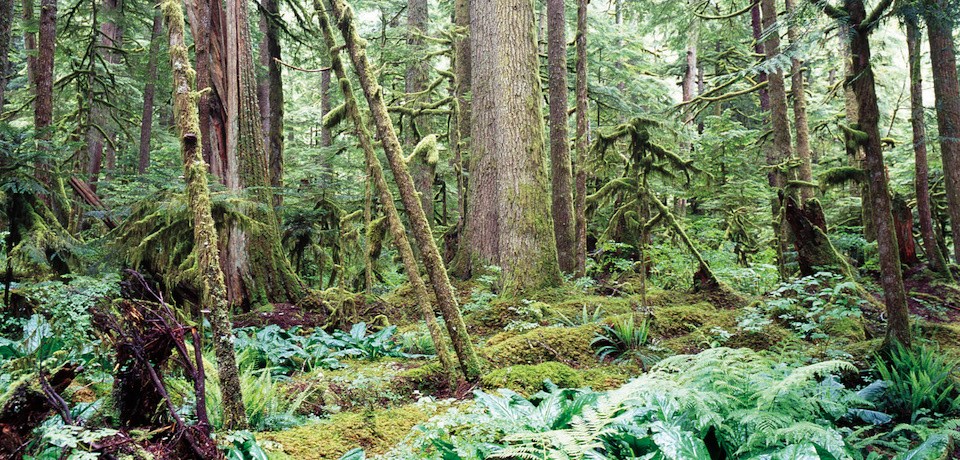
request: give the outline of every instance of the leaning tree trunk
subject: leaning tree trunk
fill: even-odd
[[[284,146],[283,129],[284,100],[282,78],[280,65],[276,60],[281,58],[281,51],[278,26],[279,14],[279,6],[277,0],[265,0],[260,3],[261,9],[260,29],[263,35],[260,45],[260,64],[268,70],[265,77],[260,83],[258,100],[260,104],[260,110],[267,154],[269,177],[271,187],[278,190],[283,186],[283,150]],[[282,202],[282,193],[274,193],[274,205],[279,206]]]
[[[921,68],[920,64],[921,58],[920,42],[921,36],[918,16],[907,16],[905,20],[910,71],[911,115],[911,121],[913,133],[913,143],[915,158],[915,185],[918,216],[923,245],[931,270],[952,278],[945,258],[939,246],[933,224],[929,184],[929,176],[926,141],[925,117],[924,113]]]
[[[210,309],[210,318],[219,379],[225,428],[229,430],[242,429],[247,425],[247,420],[242,398],[230,318],[230,307],[227,299],[223,273],[220,269],[217,231],[212,217],[210,197],[207,181],[207,167],[203,160],[200,147],[198,114],[196,102],[198,96],[193,87],[194,72],[190,64],[188,50],[184,40],[184,22],[182,10],[177,0],[165,0],[162,7],[168,29],[170,58],[173,71],[174,107],[181,147],[188,200],[194,222],[194,246],[197,281],[201,289],[201,304]]]
[[[588,100],[587,81],[589,77],[587,73],[587,8],[588,0],[578,0],[576,47],[576,142],[577,160],[576,183],[576,199],[575,208],[576,220],[575,229],[576,249],[575,272],[577,277],[582,277],[586,275],[585,267],[586,263],[587,240],[586,235],[586,165],[588,148],[590,140],[588,113]]]
[[[960,82],[957,71],[956,46],[953,37],[952,19],[949,13],[952,3],[944,0],[930,0],[927,5],[925,17],[928,29],[928,36],[933,64],[933,81],[936,100],[937,116],[947,199],[953,239],[954,259],[960,264]]]
[[[887,328],[885,344],[890,345],[896,341],[908,347],[911,342],[908,311],[900,264],[897,239],[893,223],[891,201],[878,124],[879,117],[869,38],[871,24],[865,24],[867,16],[862,0],[845,0],[844,4],[849,15],[852,32],[850,39],[850,50],[853,57],[852,66],[852,79],[847,82],[852,88],[857,100],[859,116],[859,130],[866,135],[862,145],[865,156],[864,161],[870,200],[865,206],[871,206],[877,238],[881,272],[881,283],[884,293],[887,315]]]
[[[779,197],[779,191],[786,187],[786,179],[780,168],[781,164],[791,157],[792,153],[785,86],[782,70],[767,73],[770,116],[773,142],[766,147],[766,163],[770,169],[768,173],[768,183],[775,190],[771,202],[774,230],[777,240],[778,261],[781,271],[781,277],[786,277],[785,258],[789,241],[788,227],[782,217],[783,204]],[[771,63],[780,53],[780,41],[777,26],[777,13],[775,0],[760,0],[763,32],[766,36],[764,50],[766,59]]]
[[[568,122],[567,105],[568,101],[567,78],[567,51],[565,9],[563,0],[547,0],[547,5],[549,93],[549,113],[553,227],[555,235],[556,249],[560,269],[566,273],[572,273],[575,268],[576,243],[573,198],[573,179],[567,126]]]
[[[438,303],[466,379],[473,382],[480,378],[481,365],[460,312],[454,292],[425,214],[421,206],[411,177],[405,165],[402,150],[387,109],[382,90],[373,73],[363,45],[364,41],[359,36],[355,27],[353,10],[342,0],[330,0],[332,10],[371,111],[380,138],[409,219],[414,237],[418,245]]]
[[[228,287],[231,301],[251,305],[260,305],[270,303],[295,302],[301,296],[302,285],[286,258],[281,245],[278,219],[273,204],[273,196],[268,170],[268,155],[264,146],[257,93],[253,55],[248,20],[247,2],[243,0],[228,0],[227,5],[226,23],[227,143],[226,185],[231,191],[245,193],[256,205],[246,214],[261,225],[246,230],[237,225],[231,226],[228,239],[226,271]]]
[[[158,10],[154,14],[147,70],[147,79],[144,90],[144,99],[140,135],[140,139],[138,163],[138,174],[145,174],[150,164],[150,154],[152,127],[157,74],[157,62],[159,50],[159,38],[162,31],[162,13]]]
[[[474,156],[489,159],[495,168],[493,182],[498,190],[495,202],[470,203],[478,209],[491,204],[493,209],[481,209],[480,212],[495,212],[498,232],[492,236],[497,238],[498,262],[503,269],[505,289],[513,293],[558,285],[562,280],[558,262],[552,218],[547,198],[550,194],[543,140],[543,124],[541,116],[541,92],[533,5],[528,0],[497,0],[493,1],[475,1],[472,6],[473,108],[472,131]],[[487,184],[474,184],[478,189]]]
[[[448,342],[439,325],[425,284],[420,274],[419,268],[403,224],[383,172],[382,166],[376,154],[374,143],[362,117],[357,100],[341,59],[328,17],[319,1],[315,5],[320,22],[321,31],[330,54],[332,70],[336,73],[344,99],[345,109],[355,128],[374,185],[379,196],[388,221],[390,233],[400,255],[409,280],[435,346],[437,354],[446,375],[454,382],[458,373],[447,347]]]
[[[807,184],[812,184],[813,180],[808,118],[806,111],[806,99],[803,66],[803,61],[793,56],[791,71],[791,93],[793,98],[794,120],[794,127],[796,134],[796,152],[800,162],[798,174],[799,180]],[[789,21],[788,30],[788,37],[792,45],[799,44],[799,35],[795,19]],[[801,185],[800,190],[800,203],[805,203],[814,197],[814,188],[809,185]],[[792,15],[795,11],[795,0],[785,0],[786,10]]]

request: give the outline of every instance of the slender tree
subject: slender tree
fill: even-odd
[[[391,236],[400,255],[416,298],[436,348],[438,357],[447,375],[454,382],[458,373],[447,347],[448,340],[439,325],[425,284],[420,274],[420,270],[398,211],[394,203],[394,198],[385,179],[382,166],[377,156],[372,138],[362,117],[359,106],[338,51],[332,51],[330,55],[331,66],[339,82],[348,116],[353,124],[373,182],[387,218]],[[318,12],[321,30],[328,50],[337,50],[337,45],[328,17],[319,1],[315,1],[315,8]]]
[[[931,270],[952,278],[943,254],[940,250],[933,225],[929,181],[925,121],[925,112],[923,101],[920,40],[921,40],[920,19],[916,13],[908,11],[903,14],[904,25],[906,29],[910,79],[911,123],[913,134],[913,143],[915,158],[915,186],[918,216],[923,245]]]
[[[791,59],[791,93],[793,102],[794,118],[794,128],[796,135],[796,154],[800,162],[798,173],[798,180],[809,184],[813,182],[812,169],[812,157],[810,143],[809,126],[806,107],[806,97],[804,77],[804,62],[794,55]],[[798,44],[800,37],[795,17],[788,22],[787,34],[791,44]],[[801,186],[800,190],[801,204],[814,197],[814,188],[809,186]],[[785,0],[786,9],[789,14],[793,15],[796,11],[795,0]]]
[[[425,267],[463,372],[468,381],[475,381],[480,378],[481,365],[461,315],[454,292],[425,214],[405,163],[401,146],[388,113],[382,90],[373,74],[362,40],[357,33],[352,9],[342,0],[330,0],[331,9],[360,82],[391,169],[411,226],[412,233],[420,249]],[[321,9],[317,14],[323,14]]]
[[[941,149],[946,192],[953,239],[954,259],[960,264],[960,81],[957,70],[956,45],[953,37],[954,3],[946,0],[929,0],[924,11],[925,21],[927,25],[928,37],[933,67],[933,79],[939,134],[938,138]]]
[[[842,8],[836,8],[827,3],[820,4],[828,15],[849,26],[849,47],[852,58],[850,72],[845,84],[851,87],[857,101],[858,124],[849,128],[864,151],[864,170],[869,191],[869,201],[862,206],[872,208],[872,219],[876,231],[881,272],[881,285],[883,289],[887,315],[887,326],[885,347],[898,343],[908,346],[911,342],[908,311],[901,269],[898,245],[893,220],[892,207],[878,124],[879,114],[871,56],[870,35],[875,29],[883,13],[891,2],[882,2],[868,15],[863,0],[844,0]]]
[[[576,250],[575,272],[577,277],[582,277],[586,275],[586,252],[587,248],[586,233],[586,160],[590,142],[590,131],[588,115],[588,100],[587,81],[589,76],[587,72],[587,10],[588,0],[578,0],[576,46],[576,144],[577,162],[576,181],[576,200],[575,207],[576,221],[575,228]]]
[[[5,100],[5,91],[11,71],[9,63],[9,54],[12,35],[12,28],[14,9],[14,0],[0,0],[0,113],[2,113]]]
[[[284,161],[283,154],[284,143],[283,130],[284,99],[281,66],[276,60],[281,58],[281,46],[279,34],[279,5],[277,0],[265,0],[259,3],[261,15],[259,26],[262,34],[259,52],[260,64],[267,71],[259,83],[258,99],[267,156],[270,185],[276,189],[282,188],[283,168]],[[274,193],[274,205],[280,205],[282,201],[282,193]]]
[[[88,159],[87,170],[91,187],[95,190],[102,170],[105,165],[108,175],[112,174],[116,166],[116,152],[113,145],[114,129],[109,120],[109,107],[104,104],[104,99],[109,98],[110,88],[100,84],[95,75],[91,75],[90,80],[90,125],[87,129],[87,143]],[[101,13],[103,20],[100,25],[99,34],[93,37],[98,42],[97,53],[107,65],[117,64],[120,60],[120,54],[116,51],[121,47],[123,29],[120,20],[123,12],[121,0],[103,0]],[[104,72],[113,72],[108,66]]]
[[[200,286],[202,304],[210,309],[210,319],[219,380],[225,429],[243,429],[247,423],[236,362],[230,317],[230,307],[227,299],[223,273],[220,267],[217,234],[212,215],[209,191],[207,184],[207,167],[202,158],[200,147],[198,114],[196,102],[198,94],[194,90],[194,75],[184,37],[184,20],[182,10],[177,0],[164,0],[162,7],[168,30],[169,52],[173,71],[174,109],[180,142],[189,205],[193,215],[194,245],[197,282]]]
[[[163,17],[161,11],[157,10],[154,14],[146,76],[147,80],[144,89],[144,99],[141,123],[138,165],[138,174],[144,174],[150,165],[150,155],[153,117],[157,75],[157,64]]]
[[[549,114],[553,225],[559,265],[561,270],[571,274],[575,268],[576,243],[573,198],[573,180],[568,134],[567,50],[565,8],[563,0],[547,0],[547,39],[549,86]]]

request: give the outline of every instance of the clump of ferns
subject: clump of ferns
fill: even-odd
[[[194,252],[194,237],[193,212],[190,208],[186,193],[182,191],[167,191],[158,196],[142,200],[134,205],[126,219],[111,233],[111,247],[114,253],[123,258],[125,263],[135,269],[145,268],[160,275],[168,289],[182,282],[193,284],[199,274],[199,269]],[[226,229],[236,226],[247,231],[254,230],[262,224],[248,217],[256,207],[264,205],[227,192],[210,193],[212,215],[219,235],[223,240]]]

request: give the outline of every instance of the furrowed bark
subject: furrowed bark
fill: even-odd
[[[925,118],[923,102],[921,62],[921,50],[920,46],[921,34],[918,16],[908,17],[905,20],[910,73],[911,113],[911,121],[913,136],[913,144],[915,159],[915,189],[920,230],[924,248],[931,270],[947,277],[952,278],[945,258],[938,245],[933,223],[929,185],[929,168],[927,156]]]
[[[421,206],[411,177],[405,165],[402,150],[384,101],[382,90],[373,73],[360,38],[353,23],[353,10],[342,0],[330,0],[336,24],[340,30],[369,106],[380,138],[409,219],[414,237],[420,249],[427,272],[464,374],[468,381],[475,381],[480,378],[481,365],[462,318],[452,287],[425,214]]]
[[[576,135],[577,166],[576,177],[576,201],[575,206],[576,220],[575,229],[576,249],[575,272],[577,277],[582,277],[586,275],[585,266],[587,246],[586,235],[586,163],[590,140],[590,131],[588,115],[588,100],[587,81],[589,77],[587,70],[587,8],[588,0],[578,0],[576,48],[577,61],[576,66]]]
[[[567,104],[568,100],[567,79],[567,53],[565,9],[563,0],[547,0],[547,16],[549,92],[549,113],[553,224],[559,267],[563,272],[572,273],[575,269],[576,244],[573,199],[573,178],[567,126],[568,122]]]
[[[793,99],[794,121],[794,127],[796,134],[796,152],[800,162],[798,177],[801,182],[813,183],[812,168],[812,157],[810,147],[808,118],[806,111],[806,100],[803,67],[803,61],[793,56],[791,71],[791,92]],[[792,45],[798,43],[800,37],[796,25],[796,20],[791,19],[788,25],[788,37]],[[800,202],[805,203],[814,197],[814,191],[812,187],[802,186],[800,190]],[[792,15],[795,11],[795,0],[785,0],[786,10]]]
[[[230,317],[230,307],[227,299],[223,273],[220,269],[217,232],[212,216],[207,177],[207,167],[202,158],[200,147],[198,113],[196,104],[198,96],[193,87],[196,76],[189,61],[188,51],[184,39],[184,22],[182,10],[177,0],[164,0],[162,7],[168,30],[170,59],[173,71],[174,107],[181,147],[188,198],[194,221],[194,250],[196,255],[197,281],[200,285],[202,304],[209,308],[221,395],[225,428],[229,430],[243,429],[247,423],[236,362]]]

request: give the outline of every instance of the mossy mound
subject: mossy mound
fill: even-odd
[[[707,301],[694,304],[688,305],[657,307],[653,308],[651,327],[654,334],[666,338],[672,338],[688,334],[702,328],[719,327],[731,330],[736,324],[736,311],[718,309]]]
[[[738,331],[732,335],[724,345],[731,348],[749,348],[756,351],[766,350],[778,346],[783,346],[790,342],[799,342],[799,338],[791,331],[780,326],[771,324],[758,331]]]
[[[832,338],[842,340],[848,343],[854,343],[866,340],[866,331],[861,317],[844,317],[827,321],[823,326],[823,331]]]
[[[521,364],[536,364],[552,361],[558,361],[573,366],[579,366],[596,363],[596,359],[592,348],[591,343],[598,329],[596,325],[587,325],[572,328],[568,327],[543,327],[534,329],[483,349],[481,353],[497,368]]]
[[[928,321],[918,321],[917,324],[921,332],[920,336],[934,341],[946,352],[956,356],[960,356],[960,324],[954,323],[940,323]]]
[[[571,319],[578,318],[583,315],[585,308],[588,315],[592,315],[599,309],[600,315],[604,317],[629,313],[636,311],[639,307],[639,301],[632,297],[622,297],[587,295],[581,295],[565,299],[553,305],[552,311],[558,320],[564,317]]]
[[[639,366],[630,364],[610,365],[599,365],[578,371],[583,381],[583,385],[599,391],[603,391],[618,388],[627,382],[633,376],[638,374],[642,371]]]
[[[481,382],[484,388],[492,389],[501,388],[507,388],[528,396],[545,389],[545,381],[548,380],[560,388],[575,388],[583,386],[583,379],[577,371],[565,364],[557,362],[546,362],[536,365],[516,365],[498,369],[482,377]]]
[[[257,433],[257,439],[278,443],[282,449],[282,453],[299,460],[334,460],[353,448],[362,447],[370,454],[380,454],[387,451],[407,435],[414,426],[425,421],[435,413],[430,408],[420,405],[409,405],[375,412],[357,413],[342,413],[334,415],[329,419],[321,422],[304,425],[287,431]]]

